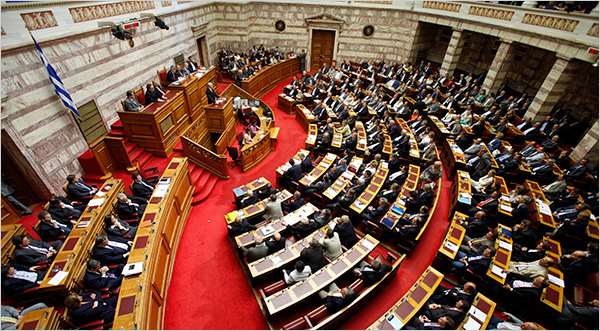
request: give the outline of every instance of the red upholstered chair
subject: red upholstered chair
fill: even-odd
[[[264,299],[269,296],[273,294],[282,290],[287,287],[287,284],[282,280],[279,281],[259,290],[259,296]]]
[[[145,95],[143,89],[143,87],[140,87],[140,89],[135,91],[134,90],[134,94],[137,100],[140,104],[145,105],[146,103]]]
[[[41,232],[39,231],[39,227],[41,223],[41,221],[37,221],[39,222],[35,225],[33,225],[31,226],[35,233],[44,241],[48,243],[51,243],[57,240],[64,240],[66,237],[66,235],[62,235],[58,237],[48,237],[42,236]]]
[[[284,331],[285,330],[302,330],[310,328],[312,328],[312,325],[306,316],[303,316],[283,326]]]
[[[157,70],[157,74],[159,78],[160,82],[164,89],[165,88],[170,84],[166,81],[167,72],[167,69],[165,68],[162,69],[164,70]]]
[[[325,305],[322,305],[316,309],[312,311],[306,315],[309,321],[313,326],[318,324],[318,323],[329,315],[327,309]]]

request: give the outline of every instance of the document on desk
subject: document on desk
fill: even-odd
[[[508,196],[504,196],[504,195],[500,197],[500,201],[501,200],[508,202],[510,201],[510,198]]]
[[[336,195],[336,191],[334,189],[330,188],[325,192],[325,195],[330,196],[334,196]]]
[[[481,321],[485,321],[487,316],[485,313],[476,307],[475,306],[471,306],[469,313],[476,318]]]
[[[505,211],[509,213],[511,213],[513,209],[513,208],[507,205],[503,204],[500,205],[501,210]]]
[[[124,266],[122,273],[123,276],[129,276],[137,274],[140,274],[143,270],[143,262],[138,262],[136,263],[128,264]]]
[[[546,203],[539,199],[537,199],[537,201],[539,208],[540,213],[550,216],[552,216],[552,213],[549,207]]]
[[[465,173],[461,172],[460,175],[462,178],[470,179],[470,175],[467,173]]]
[[[159,184],[156,188],[152,196],[153,197],[164,197],[168,191],[169,185],[170,184]]]
[[[279,265],[280,267],[283,261],[282,258],[278,255],[271,258],[271,261],[275,267],[279,268]]]
[[[96,194],[97,197],[102,197],[107,194],[101,191],[98,191]]]
[[[68,272],[62,271],[58,271],[48,282],[48,284],[53,285],[58,285],[68,274]]]
[[[495,275],[503,279],[507,278],[506,277],[506,273],[504,273],[504,269],[501,268],[494,264],[492,267],[491,272]]]
[[[554,284],[563,288],[565,287],[564,284],[564,280],[557,277],[553,275],[549,274],[548,273],[548,278],[549,282],[553,283]]]
[[[512,245],[507,242],[503,241],[504,240],[499,240],[498,243],[499,247],[509,251],[512,251]]]
[[[362,244],[363,246],[369,250],[373,250],[373,249],[375,246],[375,244],[371,242],[370,241],[365,239]]]
[[[275,230],[272,225],[268,225],[260,229],[261,231],[263,236],[266,236],[271,234],[275,232]]]
[[[394,313],[391,313],[391,314],[386,317],[388,318],[386,318],[388,322],[395,330],[399,330],[403,328],[404,324]]]
[[[467,330],[478,330],[481,328],[481,324],[476,320],[472,317],[470,316],[467,321],[463,326],[464,329]]]
[[[100,198],[102,199],[93,199],[89,201],[88,206],[89,207],[101,206],[105,200],[105,198]]]
[[[459,248],[457,245],[448,240],[445,245],[445,247],[446,247],[452,251],[453,252],[457,252]]]

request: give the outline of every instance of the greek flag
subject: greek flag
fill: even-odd
[[[66,89],[63,83],[43,52],[33,36],[32,37],[36,47],[40,54],[41,59],[48,71],[50,79],[54,86],[56,94],[59,96],[66,108],[70,110],[76,118],[78,122],[82,122],[82,119],[72,99]]]

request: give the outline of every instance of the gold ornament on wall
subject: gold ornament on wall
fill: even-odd
[[[129,39],[128,42],[130,47],[133,48],[135,45],[134,41],[132,40],[134,39]]]
[[[277,20],[274,25],[274,26],[276,30],[277,31],[281,33],[285,31],[286,27],[286,25],[285,21],[281,20]]]
[[[369,24],[363,27],[363,36],[367,38],[371,38],[372,37],[374,33],[374,29],[373,25]]]

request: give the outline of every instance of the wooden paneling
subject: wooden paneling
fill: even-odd
[[[311,70],[317,70],[323,67],[323,65],[331,66],[333,58],[333,51],[335,35],[335,31],[323,30],[313,30],[311,50]]]
[[[223,179],[229,179],[229,168],[226,155],[217,154],[207,149],[201,145],[192,141],[186,137],[182,137],[182,145],[184,154],[189,158],[191,162],[200,166]]]
[[[283,61],[266,67],[261,70],[254,76],[246,80],[242,81],[242,89],[257,98],[260,98],[265,95],[268,91],[293,74],[300,73],[300,61],[297,57],[293,59],[287,59]]]
[[[2,194],[1,203],[1,223],[2,225],[7,224],[13,224],[19,221],[21,213],[14,208]]]

